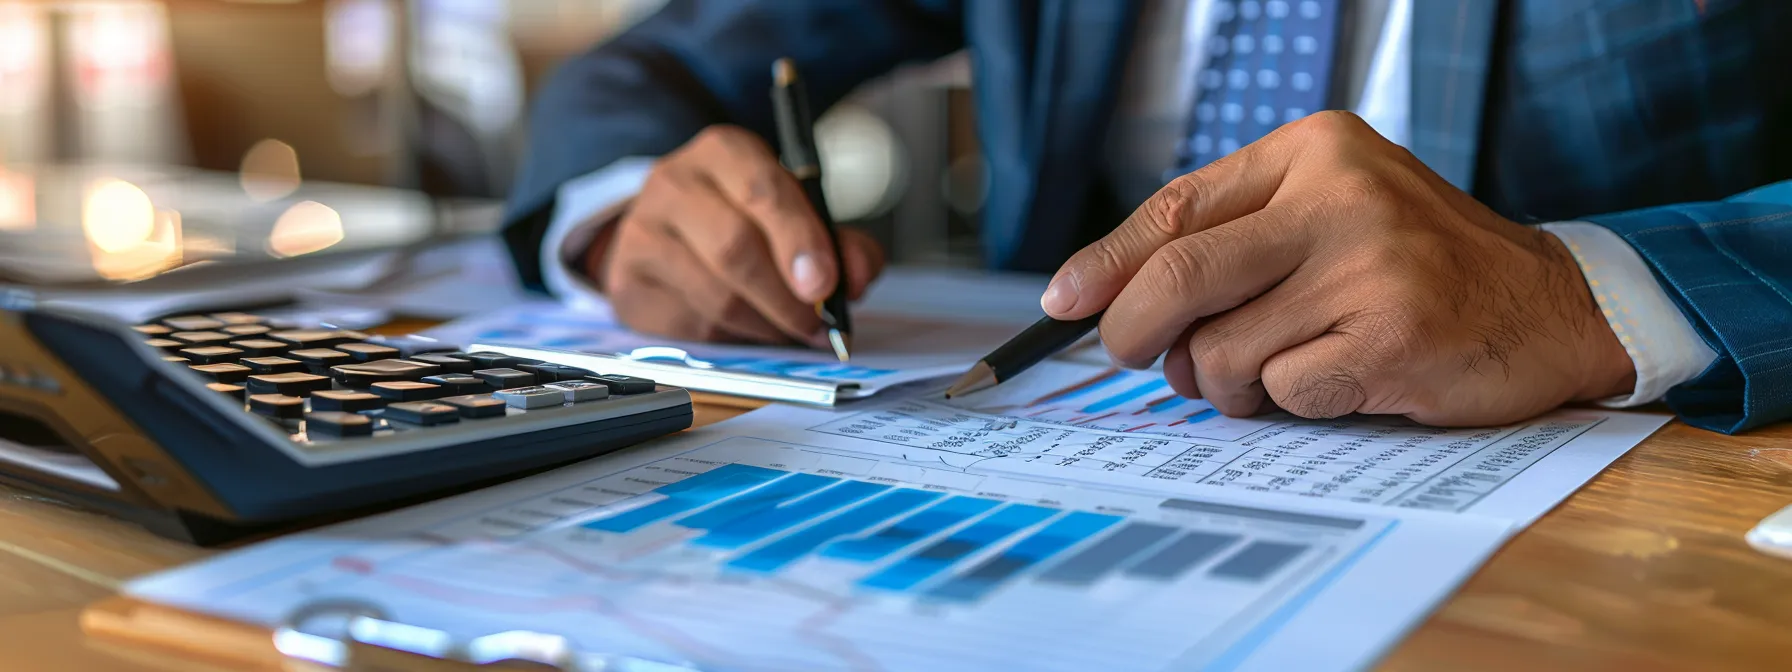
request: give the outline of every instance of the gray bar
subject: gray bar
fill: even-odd
[[[1273,574],[1307,549],[1308,545],[1279,542],[1257,541],[1231,556],[1210,570],[1209,576],[1255,581],[1259,581]]]
[[[1051,583],[1081,586],[1089,585],[1131,558],[1174,533],[1178,528],[1170,526],[1134,522],[1130,523],[1040,575],[1038,580]]]
[[[1273,521],[1347,529],[1359,529],[1365,524],[1363,520],[1264,509],[1211,503],[1179,499],[1167,499],[1160,504],[1160,508],[1194,512],[1219,514]]]
[[[1240,535],[1202,532],[1188,532],[1170,544],[1129,567],[1125,572],[1129,577],[1167,581],[1173,580],[1192,567],[1214,556],[1240,539]]]

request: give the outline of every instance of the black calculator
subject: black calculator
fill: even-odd
[[[296,521],[376,510],[469,488],[612,451],[691,427],[692,400],[686,390],[570,364],[562,353],[505,347],[505,352],[473,351],[421,337],[384,337],[321,325],[290,324],[244,311],[177,315],[134,326],[76,313],[15,307],[0,311],[0,482],[43,491],[138,521],[158,533],[208,544]]]

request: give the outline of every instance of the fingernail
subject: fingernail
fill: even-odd
[[[821,284],[821,273],[818,265],[812,254],[804,252],[797,254],[792,263],[792,275],[797,287],[798,292],[806,297],[814,297],[820,295],[823,291]]]
[[[1060,314],[1068,311],[1076,305],[1077,299],[1077,291],[1074,286],[1074,282],[1067,274],[1054,279],[1049,285],[1041,299],[1041,306],[1049,314]]]

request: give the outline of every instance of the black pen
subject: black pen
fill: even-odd
[[[1050,356],[1069,347],[1098,326],[1102,313],[1073,321],[1062,321],[1049,317],[1043,318],[983,358],[945,392],[948,399],[991,387],[1010,379]]]
[[[810,203],[828,231],[837,270],[835,286],[829,295],[815,306],[817,313],[827,330],[828,340],[839,360],[845,362],[850,359],[851,328],[847,308],[847,280],[836,225],[827,206],[822,188],[819,159],[813,132],[813,121],[806,93],[791,58],[781,58],[774,62],[772,96],[782,162],[801,184]]]

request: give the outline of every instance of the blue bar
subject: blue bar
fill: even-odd
[[[928,596],[955,601],[974,601],[982,598],[1008,579],[1122,520],[1119,516],[1079,512],[1069,514],[999,554],[929,591]]]
[[[1211,419],[1219,415],[1217,410],[1211,408],[1192,414],[1186,417],[1186,424],[1194,424]]]
[[[877,484],[860,481],[845,481],[797,501],[743,516],[710,531],[690,543],[711,548],[734,549],[757,542],[768,536],[808,521],[888,489],[888,485]]]
[[[941,497],[940,493],[909,489],[897,489],[884,494],[833,517],[779,539],[726,563],[728,568],[767,573],[774,572],[812,552],[824,544],[846,535],[854,534],[888,519],[933,501]]]
[[[1123,405],[1136,399],[1164,388],[1168,385],[1164,379],[1157,379],[1134,387],[1118,394],[1103,399],[1081,409],[1081,413],[1099,413]]]
[[[1058,513],[1057,509],[1027,505],[1009,505],[941,540],[925,547],[892,565],[859,581],[859,585],[869,588],[900,591],[910,589],[964,558],[1020,530],[1045,520]]]
[[[586,523],[582,527],[606,532],[627,533],[658,521],[688,512],[755,487],[784,475],[788,472],[740,464],[729,464],[656,488],[653,492],[664,495],[665,499],[602,519]]]
[[[1271,576],[1310,547],[1306,544],[1266,541],[1256,541],[1209,569],[1208,575],[1256,582]]]
[[[1189,400],[1178,395],[1168,398],[1148,406],[1148,411],[1154,413],[1158,413],[1182,404]]]
[[[995,508],[1000,502],[993,500],[955,496],[892,524],[868,536],[834,542],[822,550],[823,557],[866,562],[876,561],[905,546]]]
[[[840,480],[836,478],[804,473],[792,473],[785,477],[771,482],[760,488],[729,499],[709,508],[685,517],[675,522],[679,526],[692,529],[712,530],[779,505],[789,500],[818,490]]]
[[[1064,392],[1060,394],[1040,399],[1030,405],[1037,405],[1062,401],[1083,395],[1108,385],[1119,380],[1123,377],[1123,372],[1116,369],[1101,378],[1082,387]]]

